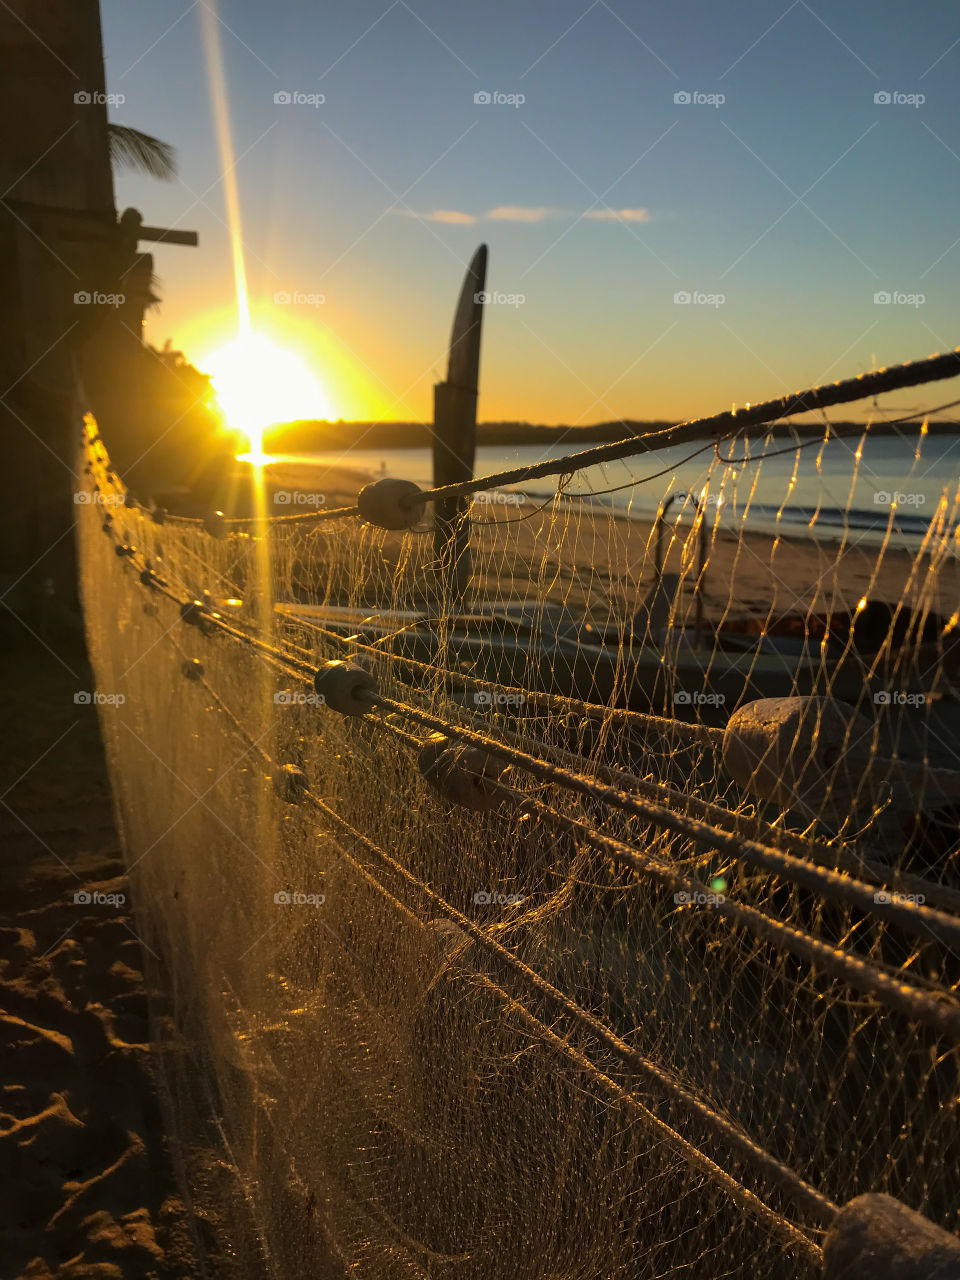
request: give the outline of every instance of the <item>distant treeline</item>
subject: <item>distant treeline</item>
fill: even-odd
[[[432,439],[431,424],[414,422],[355,422],[318,420],[297,422],[271,427],[265,434],[265,446],[272,452],[319,453],[360,446],[373,449],[421,448],[430,447]],[[585,426],[541,425],[524,422],[494,422],[478,424],[478,443],[482,445],[570,445],[600,443],[663,431],[676,424],[664,421],[615,421]],[[914,425],[874,422],[870,428],[870,435],[892,435],[917,429]],[[814,438],[823,434],[822,421],[808,424],[793,424],[798,435]],[[928,425],[929,434],[957,433],[958,423],[937,421]],[[831,424],[834,431],[862,429],[864,423],[836,422]]]

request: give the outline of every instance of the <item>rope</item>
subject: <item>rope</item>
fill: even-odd
[[[951,1000],[939,999],[893,978],[865,961],[749,907],[723,899],[712,907],[720,915],[747,928],[772,945],[790,952],[848,984],[876,997],[882,1004],[960,1041],[960,1006]],[[548,782],[554,782],[581,795],[618,807],[647,821],[736,858],[746,856],[745,840],[654,804],[638,801],[612,787],[601,787],[593,780],[540,760],[523,752],[379,695],[368,695],[371,706],[378,706],[430,729],[480,746]],[[694,878],[681,875],[665,864],[608,836],[592,835],[586,827],[582,833],[591,843],[672,889],[698,895],[710,893],[706,886]],[[895,904],[916,912],[922,909],[909,904]],[[756,844],[752,849],[761,854],[768,852]]]
[[[735,1124],[714,1111],[667,1072],[635,1050],[595,1016],[560,991],[519,958],[355,828],[307,788],[302,798],[320,813],[335,830],[347,834],[478,942],[507,964],[522,979],[588,1030],[629,1066],[659,1086],[666,1095],[704,1123],[721,1140],[730,1144],[745,1162],[754,1166],[823,1224],[832,1222],[839,1207],[812,1187],[784,1163],[775,1158]],[[564,1040],[550,1031],[526,1006],[513,999],[483,975],[478,975],[557,1047],[634,1108],[693,1164],[718,1182],[744,1207],[786,1231],[792,1242],[816,1249],[810,1240],[655,1115]],[[204,675],[199,681],[247,747],[270,769],[276,770],[276,763],[265,749],[251,737]],[[345,859],[405,915],[424,923],[346,851],[341,850]],[[185,658],[184,650],[173,640],[174,647]]]
[[[559,475],[598,464],[669,447],[705,436],[722,436],[766,425],[795,414],[817,410],[887,392],[960,375],[960,348],[918,362],[908,362],[826,386],[816,387],[738,410],[732,410],[677,425],[664,431],[631,437],[560,458],[490,475],[467,482],[448,485],[424,491],[412,500],[417,504],[440,497],[451,498],[546,476]]]
[[[611,716],[626,721],[630,726],[670,736],[675,741],[720,747],[724,730],[697,723],[691,723],[623,708],[591,703],[564,695],[527,689],[483,680],[465,673],[437,667],[413,658],[345,637],[298,613],[296,605],[280,606],[281,615],[295,618],[296,622],[332,641],[349,652],[363,652],[395,662],[432,676],[439,674],[449,677],[452,683],[479,690],[495,690],[502,693],[524,695],[524,705],[576,713],[592,719],[604,720]]]
[[[746,861],[837,901],[894,923],[915,936],[926,938],[930,936],[945,946],[951,944],[960,952],[960,920],[921,904],[877,903],[871,886],[856,879],[851,874],[839,875],[841,859],[848,874],[863,870],[863,861],[838,849],[836,869],[822,865],[826,857],[813,842],[791,837],[759,819],[744,818],[731,810],[677,790],[666,784],[643,779],[634,774],[597,762],[593,762],[541,742],[539,748],[545,758],[566,768],[587,762],[598,779],[622,789],[628,788],[652,800],[687,809],[689,814],[703,822],[733,826],[731,834],[743,837],[738,844]],[[783,850],[757,843],[756,835],[789,841],[788,848]],[[520,747],[520,736],[503,728],[502,735]],[[913,877],[925,890],[937,887],[919,877]],[[818,865],[810,865],[810,858],[817,859]]]

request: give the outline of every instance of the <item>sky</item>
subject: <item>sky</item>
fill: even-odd
[[[315,416],[430,420],[433,384],[443,378],[453,310],[466,265],[481,241],[490,248],[479,419],[571,424],[626,419],[681,421],[953,347],[960,342],[955,306],[960,278],[960,14],[955,3],[852,2],[671,0],[657,4],[600,0],[323,0],[163,0],[150,4],[102,0],[108,92],[122,96],[111,118],[154,134],[176,147],[180,176],[169,184],[126,173],[118,175],[118,206],[138,206],[148,223],[198,230],[200,249],[160,246],[154,250],[163,303],[148,319],[147,339],[158,345],[169,339],[199,366],[237,332],[230,189],[235,181],[253,326],[307,361],[322,386]],[[208,30],[218,36],[235,165],[227,166],[218,143]],[[951,383],[886,399],[884,405],[910,409],[951,399]]]

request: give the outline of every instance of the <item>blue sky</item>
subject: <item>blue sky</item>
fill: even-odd
[[[659,5],[561,0],[551,4],[425,0],[329,0],[325,4],[219,0],[216,23],[225,63],[251,300],[257,324],[300,351],[314,366],[341,416],[428,417],[463,269],[478,242],[491,245],[490,289],[505,297],[487,308],[480,418],[558,422],[689,417],[954,346],[960,262],[960,9],[948,3],[710,3],[694,0]],[[122,175],[117,200],[142,208],[147,221],[198,229],[201,249],[160,248],[155,255],[165,303],[147,326],[151,341],[171,338],[198,362],[228,336],[234,293],[227,216],[202,34],[203,0],[132,6],[124,0],[102,0],[108,89],[127,98],[113,117],[169,140],[178,150],[181,181],[169,185]],[[950,384],[923,400],[908,392],[897,401],[908,406],[950,398]],[[322,105],[274,101],[282,93],[325,96]],[[276,293],[312,296],[297,305],[274,304]],[[476,103],[481,92],[525,100]]]

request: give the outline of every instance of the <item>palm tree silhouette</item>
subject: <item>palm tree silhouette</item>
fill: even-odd
[[[108,121],[108,138],[111,161],[117,167],[125,167],[160,180],[171,181],[176,175],[176,153],[171,145],[131,127]]]

